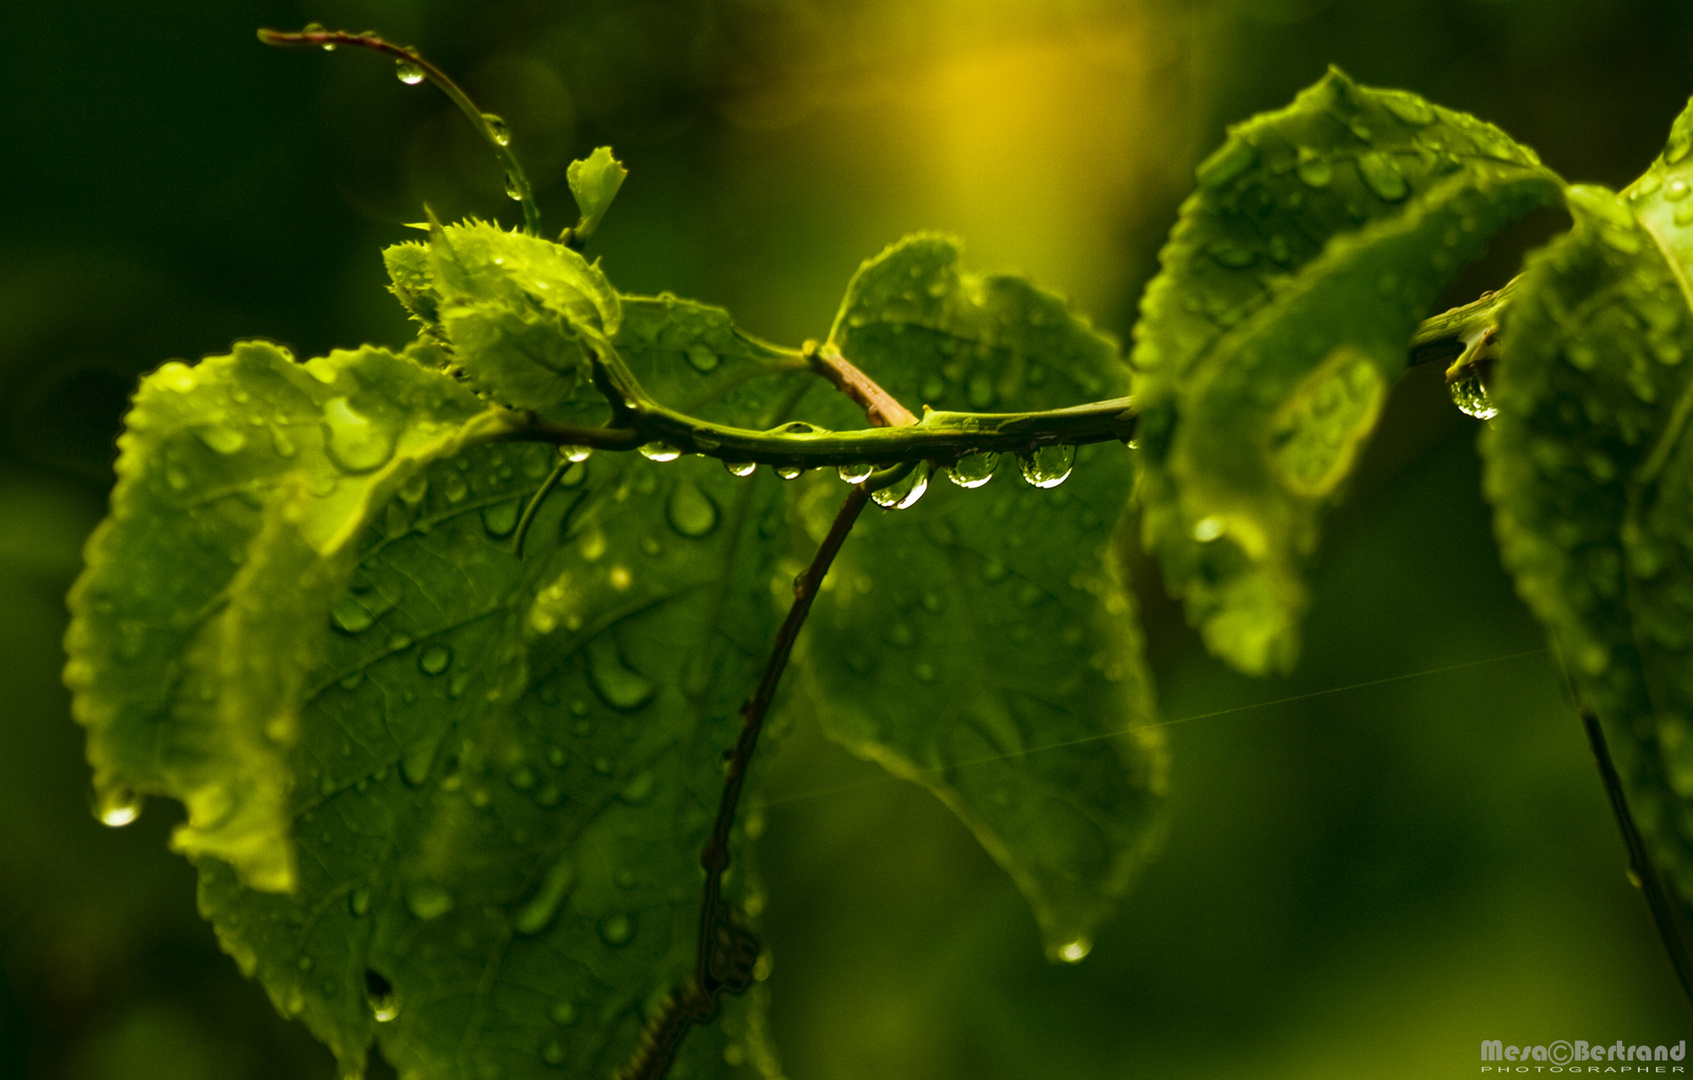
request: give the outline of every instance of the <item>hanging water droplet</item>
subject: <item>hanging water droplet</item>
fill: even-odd
[[[650,460],[661,463],[673,461],[680,457],[681,451],[663,442],[651,442],[640,446],[638,450],[641,455]]]
[[[513,926],[521,934],[537,934],[544,930],[554,919],[563,900],[570,890],[574,882],[573,866],[567,857],[561,857],[547,872],[531,898],[519,911],[513,921]]]
[[[425,73],[422,67],[414,61],[400,58],[396,63],[396,77],[403,83],[407,85],[418,85],[425,79]]]
[[[1449,393],[1454,403],[1467,415],[1480,420],[1490,420],[1496,416],[1498,411],[1479,378],[1472,374],[1467,374],[1448,383]]]
[[[384,1023],[393,1021],[400,1014],[400,1001],[391,984],[378,972],[367,969],[365,973],[365,988],[367,1001],[377,1022]]]
[[[786,481],[794,480],[803,475],[806,471],[805,467],[797,466],[777,466],[774,470],[776,474],[782,479]]]
[[[870,476],[875,470],[874,466],[867,463],[861,464],[850,464],[839,466],[837,470],[838,475],[841,480],[850,484],[857,484],[862,482]]]
[[[246,437],[244,433],[233,428],[219,425],[199,428],[195,432],[204,444],[219,454],[228,455],[235,453],[246,445]]]
[[[1075,456],[1075,446],[1060,444],[1038,447],[1030,452],[1019,455],[1018,460],[1022,476],[1030,485],[1040,488],[1051,488],[1062,484],[1071,474]]]
[[[1318,155],[1308,147],[1302,147],[1299,151],[1296,173],[1301,181],[1312,188],[1324,188],[1332,181],[1333,169],[1327,159]]]
[[[739,477],[751,476],[757,470],[757,464],[749,462],[731,462],[725,461],[723,463],[726,470],[732,475]]]
[[[619,913],[601,921],[598,928],[600,936],[606,944],[614,947],[624,945],[632,939],[635,933],[634,919],[629,915]]]
[[[1091,941],[1085,937],[1079,937],[1057,948],[1057,956],[1066,963],[1075,963],[1080,961],[1088,955],[1092,947]]]
[[[97,819],[108,827],[119,828],[129,825],[139,817],[143,804],[143,798],[124,785],[109,785],[97,790],[94,798],[93,811]]]
[[[879,505],[888,509],[903,510],[916,504],[927,490],[930,468],[927,463],[920,463],[904,478],[888,486],[873,492],[871,497]]]
[[[1679,179],[1671,182],[1665,190],[1665,198],[1671,201],[1680,201],[1686,198],[1689,193],[1693,191],[1693,187],[1684,181]]]
[[[579,463],[588,459],[592,453],[592,448],[587,446],[566,445],[560,448],[560,454],[572,463]]]
[[[1209,543],[1216,540],[1222,536],[1225,530],[1225,523],[1221,517],[1213,515],[1202,518],[1193,526],[1192,533],[1194,539],[1201,543]]]
[[[1000,454],[984,451],[967,455],[961,458],[946,470],[946,476],[955,484],[968,490],[983,486],[991,480],[1000,460]]]
[[[452,651],[448,646],[437,643],[424,648],[419,655],[418,662],[419,669],[426,674],[433,676],[438,675],[445,671],[450,664],[452,657]]]
[[[482,113],[482,119],[486,124],[490,134],[495,142],[502,147],[510,145],[511,139],[509,129],[501,117],[492,113]]]
[[[505,194],[514,201],[522,201],[523,197],[522,189],[515,174],[508,171],[505,178]],[[543,281],[542,287],[547,287]]]
[[[431,921],[445,914],[452,909],[453,903],[451,896],[443,887],[432,883],[423,883],[412,886],[405,894],[405,904],[414,916],[423,921]]]

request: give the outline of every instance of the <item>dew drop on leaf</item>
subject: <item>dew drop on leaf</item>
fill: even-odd
[[[402,778],[411,786],[420,786],[427,781],[435,755],[435,746],[431,743],[411,751],[402,759],[401,766]]]
[[[555,1023],[561,1026],[569,1026],[575,1023],[578,1016],[577,1006],[571,1001],[561,1000],[554,1003],[549,1010],[549,1018]]]
[[[513,926],[519,933],[533,935],[541,932],[551,923],[574,882],[574,869],[568,858],[563,856],[549,868],[532,896],[517,913],[513,920]]]
[[[1076,451],[1073,446],[1060,444],[1038,447],[1032,451],[1018,456],[1019,466],[1024,479],[1031,485],[1040,488],[1051,488],[1062,484],[1069,476],[1072,470]]]
[[[1314,188],[1325,188],[1332,181],[1333,169],[1327,159],[1317,154],[1308,147],[1301,147],[1296,171],[1300,180],[1308,186]]]
[[[331,620],[336,628],[348,634],[357,634],[369,628],[376,620],[370,609],[355,597],[349,594],[343,594],[331,607]]]
[[[991,480],[1000,460],[1000,454],[984,451],[967,455],[961,458],[946,470],[946,476],[955,484],[968,490],[983,486]]]
[[[468,494],[468,485],[464,478],[456,473],[449,475],[444,485],[444,493],[449,502],[456,503],[461,502]]]
[[[589,680],[595,691],[608,706],[620,712],[634,712],[646,705],[656,695],[658,687],[654,681],[627,666],[619,655],[615,643],[607,637],[600,637],[591,642],[587,648]]]
[[[509,129],[501,117],[492,113],[482,113],[482,119],[486,124],[493,139],[500,146],[508,146],[511,141]],[[508,184],[515,186],[515,181],[508,177]]]
[[[666,519],[677,533],[687,538],[698,538],[706,536],[716,528],[719,520],[719,512],[714,502],[692,480],[684,479],[675,486],[666,501],[665,509]]]
[[[1375,151],[1368,151],[1357,158],[1358,170],[1365,183],[1378,196],[1388,202],[1398,202],[1407,196],[1410,189],[1405,177],[1389,155]]]
[[[371,899],[371,889],[362,886],[354,890],[349,896],[349,912],[356,917],[361,917],[369,912]]]
[[[720,358],[716,352],[701,345],[695,345],[688,348],[685,353],[686,358],[691,366],[700,373],[709,373],[718,367]]]
[[[638,449],[640,454],[647,459],[661,463],[674,461],[680,457],[680,451],[674,447],[662,442],[653,442],[641,445]]]
[[[420,920],[430,921],[440,917],[450,911],[453,905],[452,897],[443,887],[432,883],[420,883],[409,888],[405,895],[405,904],[409,911]]]
[[[393,1021],[400,1014],[400,1004],[398,996],[389,981],[376,971],[367,969],[365,973],[365,988],[367,1001],[377,1022],[384,1023]]]
[[[836,472],[841,480],[850,484],[860,483],[869,477],[874,471],[874,466],[867,463],[861,464],[850,464],[839,466]]]
[[[246,437],[243,432],[227,426],[217,425],[198,428],[195,432],[203,443],[219,454],[228,455],[236,453],[246,445]]]
[[[1222,536],[1225,530],[1224,522],[1219,516],[1208,516],[1195,523],[1192,530],[1193,539],[1202,543],[1209,543],[1216,540]]]
[[[601,921],[598,928],[600,936],[607,945],[615,947],[625,945],[635,936],[635,926],[633,918],[629,915],[619,913]]]
[[[353,410],[344,396],[326,401],[323,407],[326,451],[331,460],[345,471],[356,473],[368,472],[387,462],[394,452],[397,434],[392,426],[378,423]]]
[[[520,500],[512,500],[485,507],[481,511],[481,517],[486,531],[491,537],[500,538],[508,536],[515,530],[521,511]]]
[[[507,196],[515,201],[521,201],[523,197],[522,190],[515,174],[507,172],[505,182],[505,192]],[[546,287],[544,281],[541,286]]]
[[[540,1052],[541,1059],[548,1065],[556,1066],[564,1063],[566,1056],[564,1049],[557,1039],[549,1039],[543,1042]]]
[[[1432,108],[1420,98],[1404,92],[1388,92],[1378,91],[1376,96],[1394,115],[1408,124],[1415,126],[1425,126],[1434,120],[1435,114]]]
[[[1067,963],[1077,963],[1086,957],[1091,950],[1092,944],[1090,940],[1085,937],[1079,937],[1057,948],[1057,957]]]
[[[418,85],[425,79],[425,73],[421,66],[412,60],[400,59],[396,61],[396,77],[403,83],[407,85]]]
[[[430,676],[438,675],[445,671],[450,664],[452,657],[452,650],[444,644],[436,643],[427,647],[420,652],[418,660],[418,666],[421,671]]]
[[[1680,201],[1686,198],[1689,193],[1693,191],[1693,186],[1680,179],[1671,182],[1665,190],[1665,198],[1671,201]]]

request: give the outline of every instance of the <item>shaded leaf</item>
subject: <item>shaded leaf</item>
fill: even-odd
[[[1132,481],[1128,453],[1112,444],[1080,448],[1073,475],[1053,491],[1027,487],[1007,461],[986,491],[964,491],[937,476],[911,510],[866,512],[845,546],[812,615],[807,660],[826,731],[843,746],[931,789],[961,817],[1029,899],[1051,956],[1076,961],[1155,841],[1164,786],[1164,758],[1129,596],[1116,575],[1109,541]],[[945,408],[1062,407],[1119,390],[1124,373],[1114,347],[1051,295],[1014,278],[960,274],[956,245],[942,238],[920,235],[864,265],[851,285],[834,337],[844,353],[899,399]],[[812,512],[822,526],[842,489],[832,481]],[[992,463],[977,460],[960,466],[972,483],[991,473]]]
[[[1666,153],[1621,197],[1596,186],[1570,189],[1575,230],[1532,257],[1504,319],[1502,350],[1493,390],[1500,412],[1482,437],[1486,484],[1504,557],[1523,598],[1549,628],[1581,705],[1601,718],[1636,821],[1648,839],[1655,860],[1684,898],[1693,899],[1693,677],[1686,658],[1693,645],[1693,443],[1686,424],[1693,407],[1693,245],[1687,196],[1693,189],[1692,109],[1677,121]]]
[[[1464,262],[1479,254],[1489,237],[1533,208],[1557,200],[1562,185],[1533,155],[1491,126],[1401,92],[1366,89],[1334,70],[1286,109],[1231,128],[1227,143],[1198,168],[1199,189],[1188,199],[1161,257],[1162,271],[1145,292],[1132,360],[1141,415],[1143,538],[1212,650],[1249,673],[1291,667],[1297,654],[1297,623],[1306,603],[1303,563],[1315,545],[1322,511],[1338,494],[1402,369],[1412,332]]]

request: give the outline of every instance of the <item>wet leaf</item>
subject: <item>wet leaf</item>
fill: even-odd
[[[1531,153],[1488,125],[1401,92],[1367,89],[1333,70],[1286,109],[1247,120],[1198,170],[1198,185],[1161,255],[1163,270],[1146,291],[1132,356],[1141,418],[1143,539],[1213,651],[1249,673],[1289,668],[1297,656],[1297,623],[1307,601],[1302,572],[1326,506],[1338,496],[1402,369],[1412,332],[1457,272],[1499,229],[1560,196],[1561,184]]]
[[[967,482],[994,477],[983,490],[966,490],[937,476],[911,509],[867,512],[844,547],[812,616],[808,660],[825,729],[842,745],[935,792],[967,824],[1028,897],[1052,958],[1077,961],[1156,840],[1165,783],[1164,758],[1134,616],[1112,560],[1111,537],[1133,479],[1127,450],[1109,444],[1080,448],[1070,478],[1048,491],[1027,485],[1012,461],[964,468]],[[960,275],[955,244],[926,235],[899,244],[859,270],[834,332],[842,351],[900,400],[944,407],[1058,408],[1119,392],[1125,374],[1114,347],[1053,297],[1016,278]],[[814,528],[824,526],[842,487],[832,481],[812,510]]]

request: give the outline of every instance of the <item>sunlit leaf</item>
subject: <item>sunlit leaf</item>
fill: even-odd
[[[1297,623],[1307,601],[1302,566],[1316,544],[1322,510],[1337,497],[1402,369],[1412,333],[1456,273],[1499,229],[1560,196],[1561,184],[1533,155],[1488,125],[1401,92],[1366,89],[1333,70],[1286,109],[1231,128],[1227,142],[1198,168],[1198,182],[1161,256],[1163,270],[1146,291],[1132,359],[1141,418],[1143,538],[1211,649],[1250,673],[1291,666],[1297,654]]]

